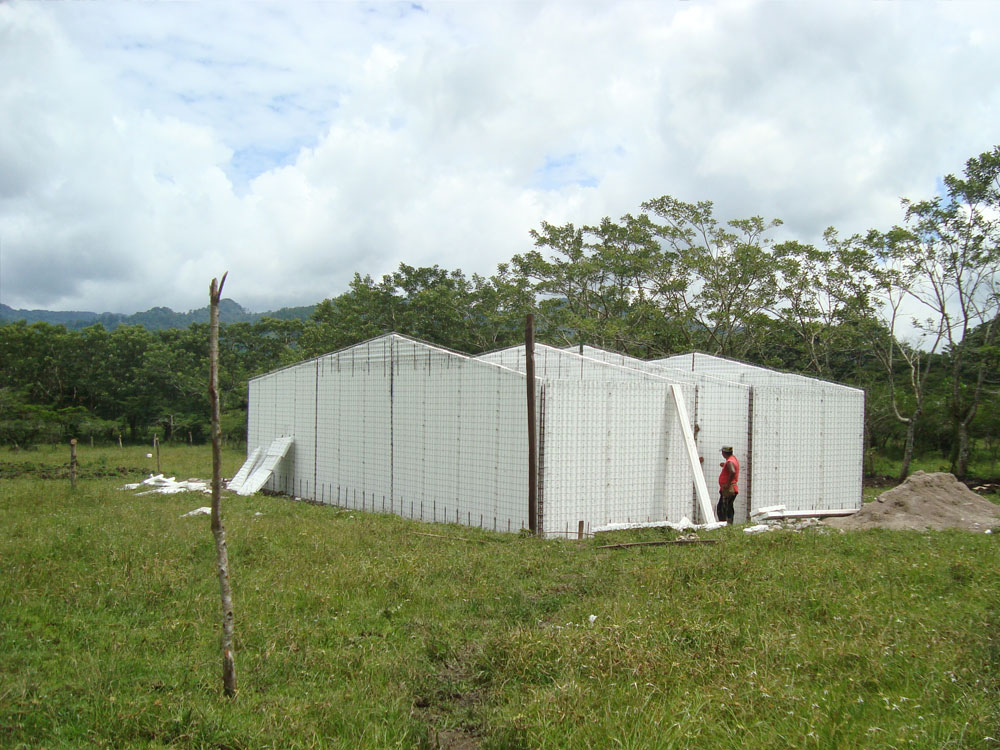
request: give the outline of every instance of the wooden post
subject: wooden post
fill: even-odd
[[[156,462],[156,468],[157,474],[161,474],[160,455],[160,451],[159,444],[158,435],[154,434],[153,447],[155,452]]]
[[[221,645],[223,661],[223,680],[224,694],[231,699],[236,694],[236,680],[233,647],[234,616],[225,531],[221,516],[221,442],[221,412],[218,389],[219,302],[227,273],[224,273],[220,282],[213,278],[210,287],[210,339],[209,346],[210,364],[209,393],[211,408],[211,429],[213,462],[211,527],[216,544],[217,562],[222,610],[222,630]]]
[[[578,540],[582,540],[584,537],[584,521],[580,520],[578,524]]]
[[[70,441],[70,471],[71,487],[75,489],[77,476],[77,439],[73,437]]]
[[[121,433],[119,433],[118,436],[118,444],[120,449],[124,449],[123,448]]]
[[[528,510],[529,530],[533,533],[537,533],[537,482],[538,478],[537,465],[535,386],[534,349],[534,315],[529,313],[526,317],[525,336],[525,357],[527,400],[528,452]]]

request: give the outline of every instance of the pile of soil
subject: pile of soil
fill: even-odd
[[[898,486],[885,492],[872,502],[864,504],[858,512],[850,516],[826,519],[826,525],[842,529],[862,529],[877,528],[918,530],[954,528],[982,532],[1000,526],[1000,507],[972,491],[949,473],[928,473],[917,471]]]

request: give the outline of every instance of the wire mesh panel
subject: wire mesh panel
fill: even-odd
[[[819,392],[778,386],[759,386],[754,389],[754,492],[756,503],[759,507],[783,505],[790,510],[801,510],[818,507],[820,501],[820,472],[815,445],[820,420],[822,416]]]
[[[652,362],[676,369],[707,374],[751,385],[780,385],[787,386],[802,385],[835,389],[858,390],[848,386],[798,374],[777,371],[731,359],[700,353],[689,353],[653,360]]]
[[[261,395],[261,380],[254,379],[249,381],[248,388],[247,431],[247,456],[249,457],[260,443],[260,405],[262,400]]]
[[[429,521],[445,521],[513,532],[527,525],[527,426],[524,378],[518,373],[399,337],[396,343],[396,368],[394,414],[394,488],[405,515]]]
[[[748,504],[751,500],[751,462],[747,461],[750,437],[749,428],[749,402],[750,386],[698,372],[669,369],[658,363],[643,360],[585,345],[582,356],[616,364],[623,367],[668,378],[672,382],[682,382],[694,387],[685,391],[687,408],[693,423],[693,430],[706,484],[710,493],[715,493],[718,486],[722,446],[732,446],[735,454],[741,462],[741,475],[740,492],[734,507],[736,521],[746,520],[748,516]]]
[[[388,343],[382,339],[376,339],[337,353],[338,369],[334,386],[339,390],[337,395],[339,419],[339,428],[336,433],[338,495],[334,502],[345,507],[370,510],[380,497],[391,492],[390,403],[390,374],[388,365],[390,358]]]
[[[534,353],[534,367],[536,377],[555,380],[570,379],[621,380],[655,379],[661,382],[684,383],[684,380],[670,377],[669,373],[660,368],[651,368],[647,370],[639,370],[623,367],[618,363],[609,362],[541,344],[535,344]],[[477,356],[477,360],[491,362],[525,373],[525,346],[519,345],[513,347]]]
[[[362,385],[361,418],[363,439],[362,452],[361,499],[360,507],[355,500],[355,506],[365,510],[378,510],[383,496],[388,496],[392,490],[392,431],[391,367],[393,338],[388,336],[369,341],[355,348],[355,355],[362,360],[356,363],[355,372]]]
[[[291,465],[292,483],[292,494],[301,497],[312,498],[316,485],[316,428],[317,364],[314,360],[289,369],[294,375],[294,408],[293,412],[294,424],[291,431],[295,438],[285,462]]]
[[[512,532],[527,526],[527,428],[524,375],[392,334],[252,380],[250,386],[248,452],[282,434],[294,435],[293,449],[272,477],[269,488],[351,508],[390,512],[427,521],[447,521]]]
[[[276,371],[270,378],[273,390],[273,408],[272,412],[274,429],[272,437],[295,436],[295,400],[296,392],[295,385],[298,366]],[[278,463],[271,478],[266,486],[272,490],[294,493],[294,474],[292,470],[292,460],[294,460],[295,448],[294,442],[289,450],[287,459]]]
[[[668,384],[651,381],[621,382],[565,379],[545,382],[544,529],[545,535],[574,535],[581,520],[587,529],[612,523],[691,519],[693,512],[691,473],[681,441],[674,439],[679,428]]]
[[[860,507],[863,478],[864,406],[864,391],[844,388],[824,392],[824,421],[821,436],[821,464],[824,478],[822,500],[822,509],[836,510]]]
[[[340,414],[342,393],[341,366],[340,357],[336,354],[321,357],[317,360],[316,427],[316,489],[312,497],[324,503],[336,504],[342,501],[343,493],[340,470],[342,448],[341,442],[342,428]]]
[[[686,354],[655,361],[676,372],[679,367],[690,372],[705,373],[750,385],[753,389],[752,436],[752,507],[784,505],[788,511],[817,512],[858,508],[861,502],[864,393],[857,389],[795,374],[777,372],[735,361],[703,354]]]
[[[427,452],[426,436],[427,390],[431,383],[419,349],[406,340],[395,343],[394,369],[392,395],[393,418],[392,422],[393,470],[393,486],[390,493],[390,510],[410,518],[422,519],[425,488],[425,472]]]
[[[544,530],[548,533],[566,533],[558,524],[593,522],[599,524],[646,520],[651,511],[646,501],[622,499],[634,490],[632,484],[648,482],[653,472],[663,472],[659,479],[659,507],[654,519],[678,521],[696,516],[693,478],[671,398],[668,408],[662,401],[652,403],[643,387],[648,385],[661,395],[671,383],[681,387],[689,412],[689,419],[693,419],[697,377],[673,377],[663,368],[650,365],[622,366],[629,359],[616,355],[608,361],[536,343],[534,354],[536,376],[545,382],[546,392],[544,475]],[[515,346],[478,357],[524,372],[525,366],[525,347]],[[578,510],[567,510],[561,506],[561,491],[577,498]],[[595,383],[578,391],[566,390],[571,383]],[[553,512],[581,515],[574,521],[562,516],[553,520]],[[594,493],[603,488],[602,503],[597,503]]]

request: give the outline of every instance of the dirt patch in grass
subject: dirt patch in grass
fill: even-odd
[[[473,664],[475,652],[472,648],[466,648],[459,651],[443,663],[422,695],[414,701],[415,709],[428,725],[428,740],[431,748],[438,750],[474,750],[481,747],[482,740],[475,716],[477,707],[485,698],[486,687],[477,676]]]
[[[867,503],[855,514],[846,517],[826,519],[827,525],[842,529],[864,529],[877,528],[918,530],[954,528],[982,532],[1000,525],[1000,507],[972,491],[949,473],[940,472],[928,473],[917,471],[898,486],[881,494],[872,503]]]

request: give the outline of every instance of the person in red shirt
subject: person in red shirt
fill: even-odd
[[[723,468],[719,476],[719,499],[716,510],[718,521],[725,521],[732,526],[734,519],[734,505],[735,499],[738,494],[738,482],[740,469],[738,460],[733,454],[733,447],[724,445],[721,450],[724,461],[719,465]]]

